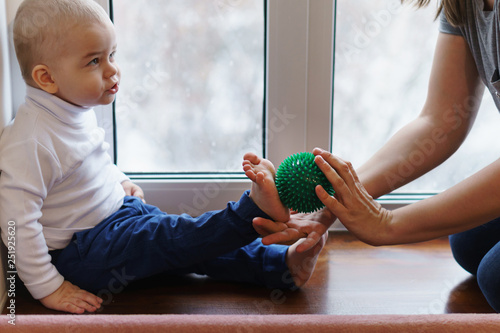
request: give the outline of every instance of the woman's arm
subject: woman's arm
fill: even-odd
[[[496,161],[474,175],[451,188],[431,198],[391,211],[386,210],[370,196],[359,180],[351,164],[327,152],[315,149],[316,161],[336,190],[335,198],[328,195],[321,186],[317,186],[317,193],[319,197],[332,213],[336,215],[349,231],[356,235],[360,240],[373,245],[384,245],[408,243],[424,241],[464,231],[483,224],[500,215],[500,160]]]
[[[466,180],[438,195],[411,205],[392,211],[386,210],[372,198],[385,194],[427,172],[447,159],[461,144],[467,135],[475,119],[484,88],[479,78],[473,58],[463,37],[441,33],[438,40],[430,81],[427,100],[419,117],[401,130],[359,170],[359,179],[351,165],[328,153],[316,150],[318,164],[332,183],[336,191],[336,198],[327,196],[323,190],[318,189],[317,193],[332,213],[336,215],[350,231],[363,241],[375,245],[406,243],[423,241],[463,231],[485,223],[500,215],[500,161],[495,162]]]
[[[475,120],[484,89],[477,72],[474,60],[463,37],[441,33],[438,38],[428,89],[427,99],[419,116],[400,130],[358,170],[359,186],[362,190],[365,201],[358,209],[360,213],[366,213],[376,221],[380,215],[375,218],[369,214],[385,214],[386,212],[372,199],[388,193],[426,173],[440,164],[455,152],[465,139]],[[321,224],[327,227],[332,223],[324,218],[317,219],[312,214],[309,219],[303,217],[299,220],[293,218],[289,224],[277,226],[271,225],[271,221],[259,220],[255,224],[266,243],[290,242],[322,229]],[[373,244],[415,241],[428,239],[451,233],[451,228],[445,227],[445,223],[425,227],[436,234],[422,234],[414,239],[403,240],[401,235],[411,231],[403,227],[395,231],[383,231],[389,234],[399,232],[400,235],[384,236],[384,240],[379,239],[378,234],[386,227],[360,222],[359,231],[354,223],[347,222],[346,227],[358,235],[361,239]],[[413,205],[401,211],[418,216],[419,205]],[[315,240],[308,236],[309,244],[313,244]],[[422,226],[421,222],[416,222],[415,227]],[[329,209],[335,215],[336,211]],[[440,231],[438,225],[443,227]]]
[[[474,122],[484,90],[483,86],[478,75],[474,60],[463,37],[441,33],[438,38],[428,89],[427,99],[419,116],[400,130],[377,152],[363,165],[357,170],[360,180],[370,195],[375,198],[388,193],[410,182],[431,170],[443,162],[453,154],[463,142]]]

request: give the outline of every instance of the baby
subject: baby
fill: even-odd
[[[95,294],[108,288],[118,272],[126,275],[129,280],[136,280],[163,272],[176,274],[197,273],[220,279],[248,282],[275,288],[301,287],[309,278],[325,239],[306,252],[296,252],[297,243],[291,246],[262,244],[252,224],[253,218],[262,217],[284,222],[289,219],[289,212],[280,202],[274,181],[275,170],[271,162],[249,153],[244,156],[243,169],[252,183],[251,190],[244,193],[238,202],[230,202],[224,210],[207,212],[197,217],[167,214],[144,202],[144,192],[113,164],[108,154],[103,130],[99,128],[92,107],[112,103],[119,90],[120,72],[114,56],[117,48],[114,26],[103,9],[92,0],[25,0],[18,10],[14,24],[14,39],[17,56],[27,88],[26,101],[18,110],[15,120],[4,131],[0,139],[0,222],[2,238],[6,244],[9,221],[14,221],[16,228],[16,267],[20,277],[34,298],[40,300],[47,308],[74,313],[92,312],[100,308],[102,300]]]

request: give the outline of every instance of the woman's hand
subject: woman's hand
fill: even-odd
[[[285,223],[277,222],[262,218],[254,218],[253,223],[254,229],[263,237],[262,241],[263,245],[278,244],[290,245],[302,238],[306,238],[302,243],[297,246],[296,250],[300,253],[308,250],[312,248],[320,241],[323,234],[326,233],[335,220],[335,218],[329,210],[324,209],[322,210],[308,214],[292,214],[289,221]]]
[[[127,196],[134,196],[140,198],[145,204],[144,194],[143,190],[137,185],[130,181],[125,181],[121,183],[125,192]]]
[[[322,149],[316,148],[313,152],[316,156],[315,162],[325,175],[332,185],[335,191],[335,196],[330,196],[319,184],[315,190],[319,198],[334,215],[343,223],[346,228],[362,241],[374,245],[380,245],[385,243],[390,231],[392,217],[392,213],[384,208],[371,197],[360,182],[354,169],[350,163],[343,160]]]

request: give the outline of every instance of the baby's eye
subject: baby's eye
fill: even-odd
[[[90,61],[88,65],[97,65],[99,63],[99,59],[97,58],[93,59],[92,61]]]
[[[114,51],[110,54],[109,58],[112,59],[115,57],[116,51]]]

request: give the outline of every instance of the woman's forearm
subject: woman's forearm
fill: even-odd
[[[482,224],[500,215],[500,162],[496,162],[467,180],[436,196],[390,212],[373,199],[389,192],[417,178],[446,160],[463,142],[474,122],[485,89],[478,74],[474,58],[467,43],[463,37],[449,34],[439,33],[426,101],[420,115],[391,138],[370,160],[356,171],[350,163],[320,149],[315,149],[316,162],[335,189],[335,196],[330,196],[320,185],[316,189],[317,195],[329,210],[355,235],[361,240],[372,245],[382,245],[423,241],[469,229]]]
[[[357,170],[360,180],[370,194],[375,198],[388,193],[430,171],[449,157],[460,145],[467,135],[474,122],[484,90],[484,86],[481,82],[472,56],[466,42],[462,37],[440,33],[438,40],[425,104],[420,115],[394,135],[373,157]]]
[[[437,123],[421,115],[401,129],[376,153],[363,165],[357,170],[360,180],[370,194],[376,198],[388,193],[418,178],[439,165],[452,155],[458,148],[466,137],[468,129],[464,127],[453,130],[449,124],[443,123]]]
[[[383,243],[389,244],[419,242],[465,231],[488,222],[500,216],[500,161],[499,159],[477,173],[440,194],[414,204],[397,209],[392,212],[392,218],[387,229],[387,236]]]
[[[320,185],[316,189],[319,198],[326,206],[346,227],[350,231],[361,240],[374,246],[420,242],[468,230],[486,223],[500,215],[500,160],[496,161],[477,173],[449,189],[437,195],[413,204],[391,211],[387,210],[371,197],[359,180],[352,165],[326,151],[315,148],[316,162],[336,190],[335,196],[330,196]]]

